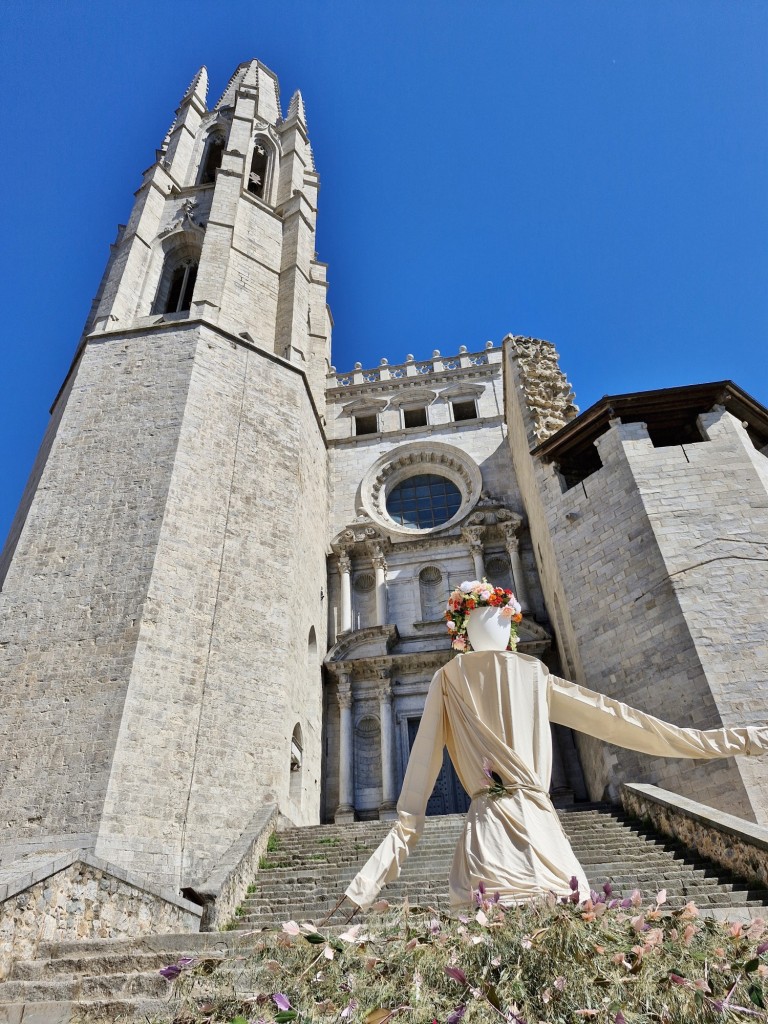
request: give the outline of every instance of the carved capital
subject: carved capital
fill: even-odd
[[[352,564],[351,559],[346,550],[342,550],[337,557],[339,571],[342,573],[350,573]]]
[[[377,679],[376,692],[380,703],[384,703],[391,704],[392,700],[391,668],[381,668],[376,671]]]
[[[510,552],[517,551],[519,547],[519,540],[518,533],[521,523],[521,519],[516,522],[501,523],[500,526],[504,537],[506,549]]]
[[[374,568],[386,570],[387,565],[382,545],[379,543],[368,543],[367,549],[371,557],[372,564]]]
[[[485,526],[467,526],[462,529],[462,535],[465,541],[473,551],[482,551],[483,541],[485,530]]]

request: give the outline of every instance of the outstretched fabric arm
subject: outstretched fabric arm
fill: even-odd
[[[398,877],[406,858],[422,834],[427,803],[441,768],[443,759],[444,735],[443,675],[440,669],[431,682],[418,731],[410,755],[397,808],[398,816],[397,822],[346,890],[347,897],[361,908],[366,909],[374,902],[381,888]]]
[[[549,675],[550,720],[622,747],[657,756],[702,759],[708,759],[741,755],[757,755],[768,752],[768,727],[751,726],[705,730],[681,728],[644,713],[627,705],[563,679]]]

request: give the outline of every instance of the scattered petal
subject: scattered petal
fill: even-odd
[[[356,924],[338,936],[340,940],[351,943],[356,942],[362,929],[362,924]]]
[[[286,1011],[292,1009],[292,1006],[286,995],[282,993],[275,993],[272,997],[279,1010]]]
[[[662,889],[657,893],[656,897],[656,901],[657,905],[661,905],[665,903],[667,899],[667,889]]]
[[[456,1007],[449,1015],[446,1020],[446,1024],[458,1024],[463,1018],[466,1012],[466,1006],[462,1004]]]
[[[297,936],[301,933],[301,929],[297,922],[290,920],[282,923],[282,931],[287,934]]]
[[[478,910],[475,918],[481,926],[485,927],[488,923],[488,918],[484,911],[482,909]]]
[[[377,901],[371,906],[370,910],[376,913],[383,913],[390,909],[390,904],[388,900],[382,898]]]
[[[324,957],[328,960],[333,960],[335,955],[334,950],[330,946],[326,946],[323,952]]]
[[[450,966],[445,968],[445,973],[454,980],[465,985],[469,985],[465,974],[461,968]]]

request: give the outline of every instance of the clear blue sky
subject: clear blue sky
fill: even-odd
[[[126,220],[143,169],[150,165],[188,81],[203,62],[210,70],[212,103],[239,62],[256,56],[279,74],[284,106],[295,88],[302,88],[321,182],[318,252],[329,264],[337,368],[442,352],[479,348],[511,331],[552,339],[584,409],[602,395],[728,378],[768,404],[768,60],[768,2],[750,0],[578,0],[402,0],[232,0],[216,3],[112,0],[105,4],[7,0],[2,11],[0,81],[4,101],[3,322],[0,388],[0,539],[7,529],[47,420],[49,406],[67,370],[118,224]]]

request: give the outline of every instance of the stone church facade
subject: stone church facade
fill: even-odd
[[[295,824],[391,817],[431,674],[451,656],[442,614],[448,592],[464,579],[484,576],[515,589],[524,610],[520,648],[576,681],[685,726],[710,727],[767,721],[768,411],[730,381],[605,398],[581,414],[550,342],[513,336],[425,360],[338,373],[331,364],[326,268],[315,252],[318,187],[302,97],[296,92],[283,117],[276,76],[257,60],[240,65],[219,101],[209,109],[205,69],[193,80],[117,239],[0,562],[0,871],[42,875],[57,857],[78,850],[169,893],[192,889],[207,877],[268,804]],[[768,773],[761,759],[698,765],[631,754],[557,727],[553,799],[615,798],[622,780],[649,781],[753,820],[768,821]],[[447,762],[427,812],[463,810],[467,799]]]

